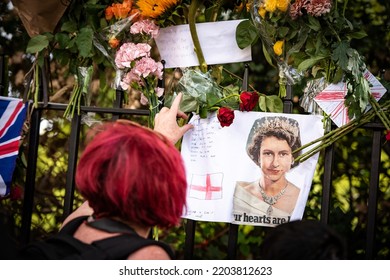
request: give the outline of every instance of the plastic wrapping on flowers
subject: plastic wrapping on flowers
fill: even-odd
[[[159,27],[155,24],[153,20],[140,18],[137,13],[135,13],[125,18],[117,21],[107,27],[99,34],[99,38],[95,41],[95,45],[107,58],[111,63],[116,72],[116,77],[112,86],[116,89],[121,89],[125,91],[136,90],[141,93],[141,104],[148,106],[150,113],[148,119],[149,128],[154,126],[154,118],[158,111],[161,103],[159,99],[163,93],[163,88],[158,87],[158,81],[163,79],[163,65],[153,57],[152,52],[153,41],[159,31]]]
[[[177,88],[177,90],[183,92],[183,100],[180,109],[185,112],[195,112],[201,116],[199,117],[206,117],[208,112],[212,107],[216,103],[223,98],[223,94],[221,90],[218,85],[211,76],[209,72],[204,73],[198,70],[188,68],[183,71],[183,75],[179,81]]]
[[[288,29],[283,27],[278,27],[277,22],[288,16],[287,12],[289,8],[290,2],[289,0],[274,1],[268,0],[255,0],[251,8],[251,15],[252,21],[257,30],[262,41],[263,51],[268,63],[273,65],[275,61],[279,71],[279,97],[284,98],[286,95],[286,86],[294,84],[301,79],[301,74],[295,69],[288,65],[288,59],[289,53],[285,51],[285,42],[283,38],[287,35]]]
[[[86,105],[90,105],[90,93],[89,88],[91,83],[93,72],[93,66],[91,65],[87,67],[81,67],[81,66],[77,68],[77,73],[75,76],[75,82],[71,98],[67,107],[64,113],[64,117],[72,117],[77,109],[77,115],[81,115],[80,107],[82,103]],[[84,97],[84,103],[82,101]]]

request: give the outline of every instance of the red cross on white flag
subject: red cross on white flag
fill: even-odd
[[[344,104],[345,99],[344,98],[348,91],[346,83],[341,82],[337,84],[331,84],[327,87],[321,92],[317,94],[314,98],[315,101],[318,105],[325,113],[329,115],[333,122],[339,127],[348,123],[350,120],[348,116],[348,110]],[[385,94],[386,90],[380,82],[367,69],[364,74],[365,79],[370,83],[370,89],[371,93],[376,100],[378,100]]]
[[[222,189],[223,173],[215,173],[211,174],[198,175],[194,174],[193,173],[190,184],[189,197],[205,200],[213,200],[222,198]]]

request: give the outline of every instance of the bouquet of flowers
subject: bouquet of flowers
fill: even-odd
[[[251,10],[252,20],[240,28],[249,28],[256,31],[259,36],[252,38],[251,43],[256,43],[257,37],[261,39],[265,56],[270,64],[276,63],[279,70],[280,96],[284,97],[286,84],[295,84],[304,78],[310,80],[324,78],[327,83],[336,83],[342,81],[346,82],[348,86],[348,92],[345,101],[351,119],[361,116],[369,103],[370,92],[368,83],[364,78],[363,74],[366,67],[360,54],[350,45],[351,39],[362,39],[366,34],[358,29],[345,17],[345,9],[348,4],[348,0],[341,1],[325,0],[254,0]]]
[[[157,61],[151,57],[151,46],[148,42],[158,34],[158,26],[152,21],[148,19],[135,22],[130,29],[130,34],[137,35],[141,35],[141,40],[138,42],[125,42],[120,46],[115,55],[115,66],[124,73],[119,84],[123,90],[127,90],[131,88],[136,89],[141,91],[141,103],[145,105],[148,104],[150,112],[149,123],[150,128],[154,126],[153,120],[159,108],[159,102],[158,98],[163,95],[164,89],[158,86],[158,80],[162,80],[163,76],[163,67],[162,63]]]
[[[153,53],[154,38],[158,35],[159,27],[155,24],[154,20],[144,17],[139,9],[133,5],[132,0],[124,0],[123,3],[114,3],[105,9],[105,16],[108,21],[113,21],[101,34],[108,44],[108,50],[103,47],[100,43],[100,49],[108,56],[116,70],[116,79],[114,85],[115,88],[120,88],[126,91],[131,90],[138,90],[141,94],[140,104],[149,105],[149,111],[148,126],[154,127],[154,118],[159,109],[161,101],[159,99],[164,94],[164,89],[158,86],[159,81],[163,79],[163,64],[155,58],[158,54]]]

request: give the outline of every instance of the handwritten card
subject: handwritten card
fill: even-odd
[[[227,21],[200,23],[196,24],[196,29],[205,60],[208,65],[232,63],[250,61],[252,60],[251,53],[251,47],[249,46],[244,49],[240,49],[237,44],[235,34],[237,26],[241,20],[231,20]],[[160,29],[159,35],[155,40],[160,53],[161,59],[165,61],[165,67],[168,68],[199,66],[199,62],[195,51],[189,27],[189,25],[178,25]]]

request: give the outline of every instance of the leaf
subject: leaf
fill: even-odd
[[[319,61],[325,58],[326,57],[321,56],[317,56],[317,57],[310,58],[303,61],[298,65],[298,71],[304,71],[310,68],[316,64]]]
[[[363,31],[359,31],[348,34],[347,37],[351,39],[361,39],[368,36],[368,35],[365,31],[361,30]]]
[[[311,29],[315,31],[319,31],[321,30],[321,26],[319,20],[318,21],[315,17],[311,16],[308,15],[309,24],[308,25]]]
[[[82,57],[90,57],[92,56],[93,36],[93,30],[89,27],[85,27],[81,29],[80,28],[80,32],[77,37],[76,42],[77,46],[79,50],[79,55]]]
[[[266,111],[277,113],[282,113],[283,111],[283,101],[276,95],[272,95],[268,96],[265,96],[266,106],[268,110]]]
[[[240,49],[243,49],[257,42],[258,38],[258,35],[256,27],[252,24],[250,20],[244,20],[239,23],[236,29],[236,40],[237,44]]]
[[[266,96],[262,95],[261,95],[259,99],[259,106],[260,110],[265,112],[267,111],[266,102]]]
[[[272,66],[274,66],[272,59],[264,43],[263,42],[262,47],[263,53],[267,62]]]
[[[62,33],[63,32],[73,33],[77,31],[77,24],[73,21],[69,21],[62,24],[61,29]]]
[[[290,29],[287,27],[280,26],[282,27],[278,28],[278,32],[280,37],[282,38],[286,37],[289,32]]]
[[[331,55],[333,61],[338,62],[338,63],[343,70],[347,70],[348,66],[348,57],[347,53],[349,46],[348,42],[343,41],[339,43],[338,43],[336,47],[333,51],[332,56]]]
[[[43,50],[49,46],[49,40],[47,36],[43,35],[38,35],[36,36],[31,38],[29,42],[28,43],[26,50],[27,53],[31,53],[34,54]]]
[[[71,41],[69,35],[61,32],[60,32],[55,35],[55,39],[58,43],[60,48],[65,49],[69,46],[70,42]]]

